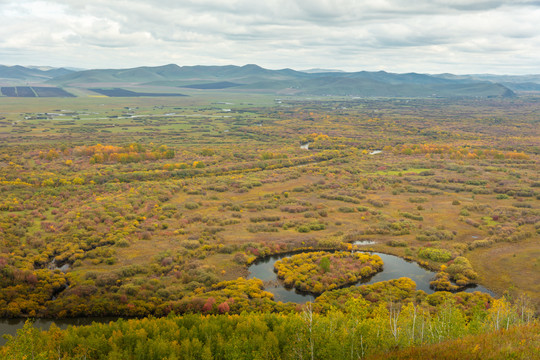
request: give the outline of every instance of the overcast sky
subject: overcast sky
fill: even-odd
[[[252,63],[271,69],[292,68],[297,70],[313,68],[340,69],[348,71],[385,70],[390,72],[531,74],[540,72],[540,0],[234,0],[60,0],[54,1],[0,0],[0,65],[43,65],[88,68],[124,68],[147,65],[152,66],[173,63],[180,65],[242,65]]]

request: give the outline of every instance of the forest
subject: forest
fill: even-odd
[[[53,326],[45,335],[28,323],[19,331],[19,336],[9,341],[7,346],[0,350],[0,355],[12,359],[26,358],[43,359],[69,358],[78,359],[297,359],[307,358],[326,359],[347,359],[370,358],[401,348],[410,349],[421,344],[425,347],[446,340],[464,341],[465,346],[457,346],[462,353],[471,354],[477,358],[515,358],[530,359],[537,358],[539,353],[540,329],[538,323],[525,323],[514,314],[514,310],[503,300],[495,300],[489,311],[477,306],[470,316],[450,302],[445,302],[436,308],[433,314],[411,303],[402,307],[382,303],[371,311],[363,298],[352,298],[345,303],[346,312],[332,308],[325,316],[316,312],[308,305],[302,312],[290,313],[244,313],[240,315],[190,315],[134,320],[121,320],[107,324],[95,324],[85,327],[70,327],[65,332]],[[500,339],[492,338],[503,332],[514,345],[495,350],[485,345],[499,345]],[[469,338],[480,334],[485,336],[482,348],[477,344],[472,349]],[[453,347],[448,347],[433,358],[453,358]]]
[[[205,93],[197,96],[159,97],[0,98],[0,317],[6,319],[112,317],[125,320],[43,332],[29,322],[0,349],[0,357],[18,359],[30,354],[36,359],[135,359],[144,354],[144,359],[365,358],[383,356],[421,358],[422,351],[443,353],[456,346],[483,359],[491,346],[496,358],[538,358],[538,314],[540,303],[540,133],[540,98],[525,95],[513,98],[390,99],[337,97],[276,97],[267,95]],[[371,252],[396,255],[437,273],[431,281],[433,295],[417,289],[415,283],[406,278],[365,285],[347,287],[384,270],[384,262]],[[283,285],[317,295],[315,301],[304,304],[275,301],[271,282],[250,278],[248,266],[271,255],[292,253],[275,266]],[[461,292],[479,284],[496,294]],[[446,343],[445,350],[429,350]]]

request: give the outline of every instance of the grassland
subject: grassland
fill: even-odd
[[[518,243],[501,243],[490,248],[477,251],[470,257],[472,262],[486,283],[490,283],[493,289],[500,293],[503,293],[508,290],[516,293],[516,289],[522,289],[523,293],[532,298],[536,297],[540,290],[540,283],[534,279],[538,279],[540,268],[540,252],[538,238],[531,238]]]
[[[467,269],[451,265],[459,256],[469,260],[478,276],[474,280],[502,295],[506,292],[515,299],[525,295],[537,306],[540,301],[538,253],[539,221],[539,98],[487,99],[405,99],[279,98],[260,95],[234,95],[185,89],[189,97],[137,98],[82,97],[69,99],[0,98],[0,226],[0,269],[4,275],[0,292],[1,316],[79,316],[92,310],[95,315],[133,315],[164,314],[181,302],[203,307],[195,295],[206,293],[224,281],[241,289],[244,283],[234,283],[238,277],[247,275],[247,265],[261,256],[303,248],[340,249],[357,240],[373,240],[372,249],[408,258],[440,272],[450,268],[449,276],[456,281]],[[421,257],[421,249],[449,254],[451,260]],[[309,142],[309,151],[299,147]],[[67,272],[55,269],[67,265]]]

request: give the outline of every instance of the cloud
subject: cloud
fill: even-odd
[[[509,1],[497,0],[392,0],[370,1],[340,0],[270,0],[263,2],[248,0],[122,0],[118,1],[100,0],[89,1],[71,0],[44,1],[24,0],[0,0],[0,17],[4,20],[0,32],[0,51],[5,61],[14,64],[35,64],[46,58],[50,63],[44,65],[85,67],[89,68],[157,65],[175,62],[181,65],[204,64],[235,64],[256,63],[269,68],[341,68],[347,70],[384,70],[398,72],[466,72],[523,73],[540,72],[540,32],[536,23],[540,16],[540,1],[522,0]]]

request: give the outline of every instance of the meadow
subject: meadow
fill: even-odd
[[[187,89],[185,97],[156,97],[0,98],[0,317],[154,316],[191,313],[241,313],[246,310],[289,313],[302,310],[297,304],[275,302],[262,281],[246,280],[249,264],[268,255],[305,249],[350,250],[354,241],[372,241],[369,250],[401,256],[438,272],[432,287],[455,292],[477,282],[513,303],[526,304],[534,313],[540,304],[540,258],[539,97],[525,97],[501,99],[388,99],[275,97],[255,94],[234,95]],[[314,310],[324,313],[353,296],[378,297],[342,289],[324,292]],[[426,294],[383,298],[387,301],[423,303]],[[401,291],[414,291],[414,284],[401,285]],[[481,299],[488,308],[494,299]],[[431,301],[432,313],[440,301]]]

